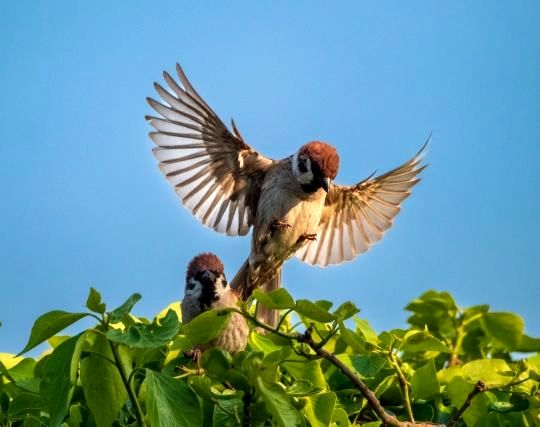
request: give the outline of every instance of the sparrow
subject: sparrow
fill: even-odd
[[[148,135],[155,144],[153,153],[159,163],[160,169],[188,210],[205,225],[229,236],[246,235],[253,226],[250,254],[231,283],[232,288],[238,290],[240,297],[245,300],[256,287],[268,292],[281,286],[281,265],[293,255],[311,265],[325,266],[350,260],[367,251],[390,228],[403,200],[409,196],[413,186],[419,182],[419,174],[426,166],[421,164],[426,144],[414,157],[395,169],[376,177],[372,175],[352,186],[333,184],[339,169],[339,155],[334,147],[325,142],[313,141],[301,146],[295,153],[281,160],[274,160],[262,155],[245,142],[233,119],[230,131],[192,86],[178,63],[176,67],[179,83],[165,71],[164,78],[169,90],[157,83],[153,84],[162,102],[147,97],[148,104],[157,112],[157,117],[146,116],[147,121],[155,130]],[[275,326],[279,313],[260,307],[260,319]]]
[[[238,297],[230,287],[225,277],[223,264],[217,256],[211,253],[202,253],[192,259],[187,268],[184,295],[181,305],[182,322],[186,324],[200,314],[211,309],[218,308],[237,307]],[[244,317],[238,313],[232,313],[229,323],[213,340],[205,344],[197,346],[197,350],[201,351],[209,348],[218,347],[231,353],[235,353],[245,349],[249,332],[248,326]]]

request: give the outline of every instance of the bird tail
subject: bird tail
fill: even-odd
[[[249,257],[243,264],[230,283],[230,287],[235,291],[240,299],[244,302],[251,294],[254,288],[250,285],[249,274]]]
[[[231,288],[235,290],[240,299],[244,301],[251,295],[254,289],[253,282],[250,272],[249,259],[247,259],[243,264],[230,283]],[[277,310],[267,308],[261,304],[258,310],[258,319],[272,326],[276,326],[279,319],[279,311]],[[273,290],[280,288],[281,284],[281,268],[278,268],[273,278],[263,284],[260,288],[262,292],[267,293]]]
[[[271,309],[261,304],[260,303],[258,310],[258,314],[257,316],[259,320],[273,327],[277,326],[279,319],[279,310]],[[267,293],[277,289],[281,287],[281,268],[278,269],[274,277],[263,285],[262,290],[263,292]]]

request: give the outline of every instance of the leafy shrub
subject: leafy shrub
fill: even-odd
[[[208,312],[181,326],[178,303],[174,303],[150,321],[130,314],[141,296],[136,293],[118,308],[108,311],[98,292],[91,289],[86,305],[89,311],[81,313],[53,311],[37,318],[22,354],[48,340],[51,348],[37,359],[0,353],[0,424],[7,426],[153,426],[290,426],[407,425],[416,419],[416,425],[519,426],[540,426],[540,355],[519,359],[519,353],[540,351],[540,340],[524,335],[524,321],[516,314],[493,312],[485,305],[460,309],[447,292],[428,291],[408,305],[410,328],[376,333],[366,320],[357,317],[359,310],[349,301],[332,310],[332,303],[325,301],[294,300],[283,288],[266,295],[255,290],[251,312],[245,306]],[[216,336],[226,323],[233,310],[242,313],[253,325],[247,350],[232,355],[215,348],[203,353],[199,367],[184,355],[185,351]],[[258,322],[254,314],[258,304],[282,310],[281,322],[276,330]],[[97,325],[72,337],[57,335],[66,327],[89,315],[97,320]]]

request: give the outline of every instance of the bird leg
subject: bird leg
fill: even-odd
[[[270,224],[270,229],[272,233],[276,231],[282,231],[288,228],[292,228],[291,225],[283,221],[276,219]]]
[[[196,364],[198,373],[199,373],[203,370],[201,370],[200,361],[202,353],[200,349],[198,348],[193,348],[193,349],[185,351],[184,356],[192,359]]]
[[[300,236],[297,241],[297,244],[301,244],[305,242],[306,241],[317,241],[317,234],[315,233],[310,233],[312,234],[306,233],[305,233],[301,235]]]

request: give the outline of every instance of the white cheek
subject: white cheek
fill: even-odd
[[[298,153],[294,153],[292,161],[293,173],[297,179],[299,183],[303,185],[306,184],[310,184],[313,180],[314,176],[311,170],[311,162],[309,158],[306,159],[306,165],[307,171],[303,173],[298,169]]]
[[[225,287],[223,287],[224,277],[220,276],[221,277],[218,277],[216,284],[216,292],[218,295],[220,297],[226,293],[229,289],[229,285],[227,283]]]
[[[189,284],[193,284],[195,285],[193,289],[188,289],[186,286],[185,292],[185,296],[191,297],[195,299],[199,298],[202,292],[202,284],[198,281],[192,278],[191,278],[188,283]]]

